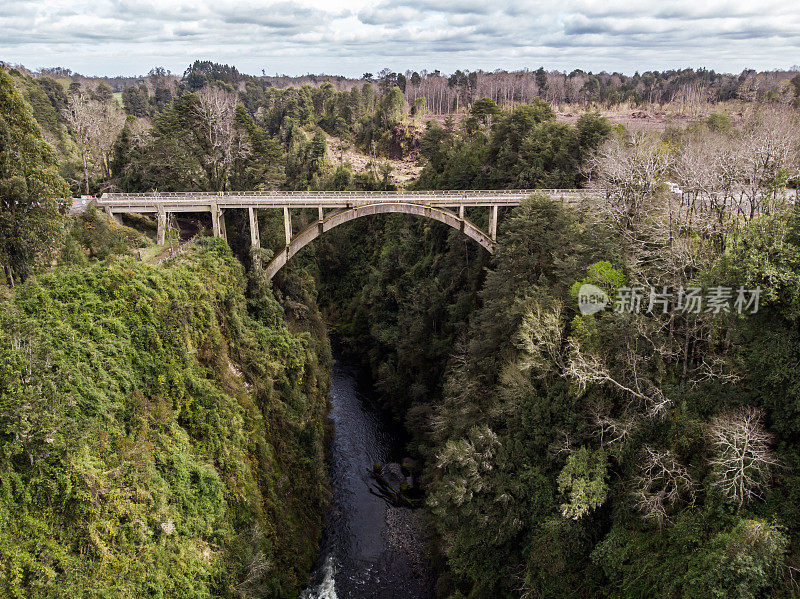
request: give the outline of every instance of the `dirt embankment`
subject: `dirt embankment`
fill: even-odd
[[[410,157],[400,160],[392,159],[378,156],[374,157],[357,151],[350,142],[326,134],[328,159],[329,163],[337,166],[341,164],[349,164],[355,173],[361,173],[373,171],[378,178],[382,177],[381,166],[388,164],[391,168],[390,179],[395,185],[404,186],[418,177],[422,169],[416,157]]]

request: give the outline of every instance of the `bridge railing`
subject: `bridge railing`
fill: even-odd
[[[104,193],[99,201],[118,201],[168,199],[174,200],[187,199],[202,199],[210,201],[233,198],[319,198],[323,199],[376,197],[381,198],[417,197],[421,198],[442,197],[450,198],[473,197],[516,197],[540,193],[557,196],[565,195],[594,195],[597,190],[585,189],[517,189],[513,190],[482,190],[384,191],[238,191],[216,192],[156,192],[134,193]]]

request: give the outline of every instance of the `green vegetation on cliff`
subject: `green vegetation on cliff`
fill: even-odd
[[[61,232],[59,209],[69,194],[68,186],[58,173],[56,154],[44,139],[29,104],[25,101],[8,73],[0,68],[0,261],[9,284],[25,280],[37,262],[47,261]]]
[[[151,267],[123,257],[83,268],[63,267],[34,278],[0,299],[0,594],[7,596],[153,596],[292,596],[304,582],[316,554],[325,495],[322,440],[327,388],[326,341],[287,329],[275,300],[262,298],[260,321],[247,315],[244,271],[221,240],[211,240],[165,267]]]

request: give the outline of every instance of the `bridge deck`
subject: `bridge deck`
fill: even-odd
[[[118,212],[155,212],[161,210],[177,212],[208,211],[214,203],[219,209],[250,208],[344,208],[377,203],[396,202],[419,204],[441,207],[500,206],[516,206],[523,199],[534,193],[542,193],[567,200],[576,200],[583,196],[592,196],[596,191],[579,189],[524,189],[520,190],[423,191],[367,192],[344,191],[340,192],[278,191],[256,192],[252,191],[234,192],[168,192],[128,194],[122,193],[106,193],[97,202],[98,206]]]

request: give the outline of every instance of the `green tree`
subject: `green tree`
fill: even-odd
[[[497,104],[491,99],[485,97],[477,100],[473,103],[471,110],[471,114],[478,119],[485,125],[490,123],[492,118],[493,117],[501,113],[501,111]]]
[[[58,173],[56,153],[44,140],[30,108],[5,70],[0,69],[0,256],[10,283],[27,278],[35,264],[51,255],[62,233],[61,214],[66,208],[70,188]]]
[[[606,483],[607,471],[607,456],[602,449],[591,453],[586,447],[581,447],[569,455],[565,466],[557,477],[558,491],[566,496],[567,502],[561,505],[561,511],[564,516],[577,520],[597,508],[605,502],[609,488]]]
[[[229,188],[234,189],[250,190],[257,189],[273,189],[283,180],[283,170],[281,164],[282,153],[277,142],[271,138],[258,126],[242,104],[238,104],[235,113],[234,124],[241,151],[235,154],[230,176]]]
[[[362,104],[366,112],[370,113],[374,110],[375,100],[375,92],[373,86],[369,82],[369,78],[361,87]]]
[[[712,112],[707,118],[705,122],[710,130],[720,132],[727,132],[731,130],[732,126],[732,122],[730,116],[722,112]]]
[[[312,176],[316,174],[321,174],[324,165],[327,148],[327,141],[322,131],[318,130],[312,139],[308,150],[307,157],[309,171]]]
[[[585,160],[589,158],[591,154],[598,150],[611,133],[611,125],[609,119],[596,112],[588,112],[580,116],[576,124],[578,149],[580,153],[579,160]]]
[[[794,86],[795,90],[795,96],[800,99],[800,75],[795,75],[791,80],[791,84]]]
[[[94,90],[91,91],[92,99],[102,102],[107,102],[113,99],[113,90],[106,83],[100,82]]]
[[[149,115],[149,99],[146,87],[137,87],[131,86],[125,88],[122,93],[123,106],[126,112],[137,117],[144,117]]]
[[[405,101],[401,90],[395,85],[384,97],[381,101],[379,110],[376,114],[376,123],[380,129],[387,130],[396,125],[403,117],[405,113]]]
[[[35,80],[37,85],[46,93],[54,109],[60,114],[61,110],[67,106],[67,95],[62,85],[52,78],[50,77],[40,77]]]

